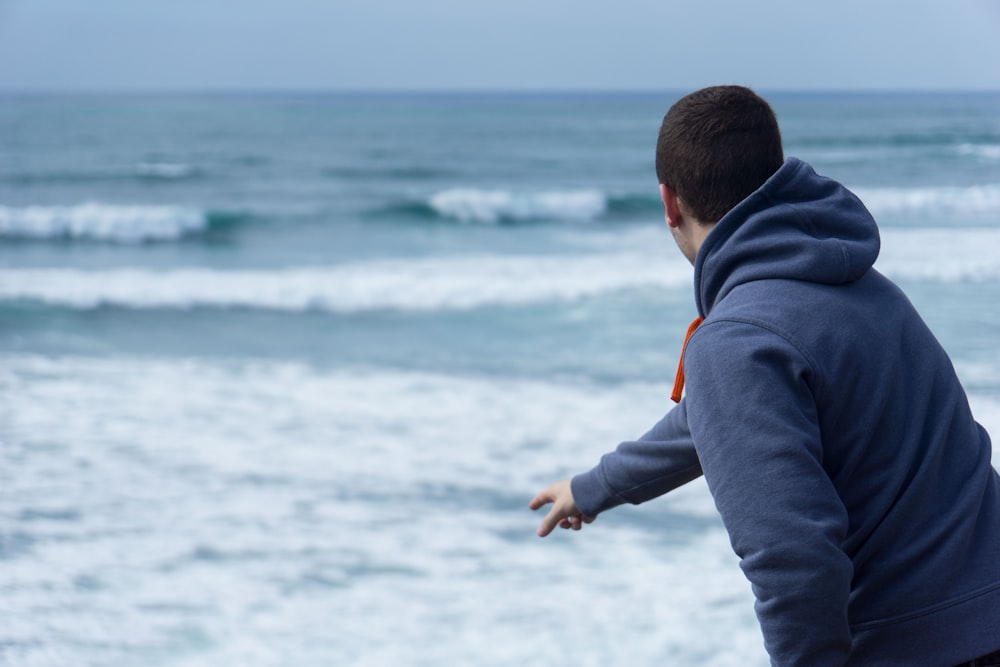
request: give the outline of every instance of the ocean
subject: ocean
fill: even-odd
[[[646,431],[666,410],[683,332],[695,313],[691,270],[664,226],[652,161],[658,124],[678,93],[592,94],[359,94],[0,96],[0,664],[15,666],[249,666],[767,665],[749,591],[702,480],[639,507],[618,507],[582,530],[538,539],[528,500],[550,482],[592,467],[603,452]],[[978,418],[996,438],[1000,423],[1000,94],[770,94],[784,132],[785,150],[853,189],[877,216],[884,240],[877,267],[901,284],[951,355]]]

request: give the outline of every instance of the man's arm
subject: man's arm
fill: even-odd
[[[763,327],[741,322],[721,321],[704,325],[691,337],[684,360],[687,380],[689,420],[707,482],[744,572],[752,586],[765,643],[774,665],[841,666],[847,661],[851,646],[847,607],[854,565],[841,547],[848,529],[848,513],[823,466],[823,453],[814,388],[817,381],[810,361],[785,338]]]
[[[614,451],[604,455],[599,463],[591,470],[568,480],[557,482],[536,496],[528,506],[535,510],[550,502],[554,505],[537,531],[541,537],[547,535],[557,526],[579,530],[583,523],[589,523],[601,512],[624,503],[637,504],[661,495],[702,475],[701,466],[694,448],[688,426],[684,400],[675,407],[648,432],[637,440],[623,442]]]
[[[572,478],[572,491],[578,507],[584,515],[596,517],[599,513],[625,503],[638,504],[659,496],[701,476],[702,469],[691,438],[685,401],[683,399],[648,432],[637,440],[623,442],[614,451],[604,455],[598,465],[589,471]]]

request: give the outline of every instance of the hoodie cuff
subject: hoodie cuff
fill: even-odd
[[[603,480],[603,476],[599,465],[589,471],[575,476],[571,480],[571,490],[574,502],[581,513],[585,516],[593,518],[602,512],[625,503],[624,500],[609,491]]]

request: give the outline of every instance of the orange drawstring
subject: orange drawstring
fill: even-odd
[[[674,386],[671,395],[671,399],[676,403],[680,402],[685,381],[683,366],[684,353],[689,340],[693,333],[703,321],[703,317],[697,317],[690,325],[686,333],[684,340],[676,374]]]

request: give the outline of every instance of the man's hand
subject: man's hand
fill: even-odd
[[[562,528],[567,529],[580,530],[583,523],[590,523],[595,519],[581,515],[575,504],[572,493],[569,478],[554,483],[534,497],[529,504],[529,509],[536,510],[549,503],[554,504],[541,523],[537,531],[538,536],[544,537],[551,533],[557,525]]]

